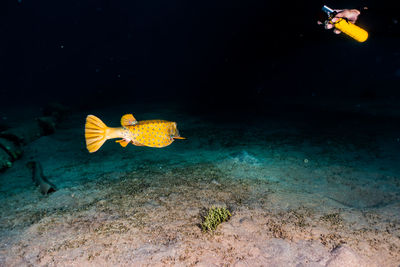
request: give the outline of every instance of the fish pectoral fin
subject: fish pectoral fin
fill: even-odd
[[[122,147],[126,147],[129,143],[130,142],[124,139],[120,139],[122,140],[116,140],[115,142],[120,144]]]
[[[132,126],[138,123],[137,121],[132,114],[124,114],[126,115],[122,116],[121,120],[121,124],[123,127]]]

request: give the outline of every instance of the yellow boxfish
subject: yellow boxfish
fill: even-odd
[[[151,120],[137,121],[132,114],[126,114],[121,119],[121,123],[122,127],[115,128],[107,127],[100,119],[93,115],[88,115],[86,119],[85,130],[85,136],[87,149],[91,153],[96,152],[104,143],[107,139],[123,138],[115,142],[119,143],[122,147],[126,147],[130,143],[137,146],[144,146],[161,148],[169,145],[176,139],[184,139],[186,138],[180,137],[176,122],[172,122],[163,120]]]

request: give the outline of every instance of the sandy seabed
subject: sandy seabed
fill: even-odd
[[[100,151],[90,155],[84,147],[83,126],[86,114],[75,112],[62,123],[55,134],[42,137],[26,146],[23,158],[15,162],[14,167],[1,174],[0,239],[0,266],[6,266],[282,266],[400,266],[400,146],[397,139],[398,131],[389,125],[375,125],[365,128],[361,125],[352,125],[357,131],[347,131],[350,125],[333,125],[317,132],[310,126],[279,119],[267,118],[238,125],[233,123],[219,124],[194,116],[183,115],[172,109],[149,110],[142,106],[134,115],[138,120],[160,118],[177,121],[182,135],[189,138],[162,149],[130,146],[124,149],[109,140]],[[220,225],[214,233],[203,233],[199,225],[206,210],[212,206],[225,206],[232,212],[231,220]],[[30,159],[41,162],[46,176],[58,187],[58,191],[43,197],[32,183],[30,170],[25,166]],[[126,108],[93,111],[110,126],[117,126],[121,115],[126,113]]]

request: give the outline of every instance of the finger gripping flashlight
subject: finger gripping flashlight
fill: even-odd
[[[364,42],[367,40],[368,36],[368,32],[345,19],[346,18],[338,18],[338,21],[332,23],[332,19],[336,16],[337,12],[330,8],[324,5],[322,9],[328,16],[328,20],[330,24],[331,24],[337,29],[351,37],[359,42]]]

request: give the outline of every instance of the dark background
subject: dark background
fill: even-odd
[[[53,100],[72,106],[97,106],[146,101],[174,101],[198,111],[215,110],[251,109],[256,106],[261,108],[265,100],[315,96],[368,98],[373,99],[400,96],[400,11],[397,6],[379,1],[260,1],[248,0],[196,1],[158,0],[138,1],[130,0],[50,1],[50,0],[0,1],[0,70],[1,74],[0,91],[1,105],[33,104],[42,105]],[[342,35],[338,36],[316,24],[323,3],[334,8],[356,8],[367,4],[370,12],[359,19],[359,24],[370,32],[369,41],[361,44]]]

